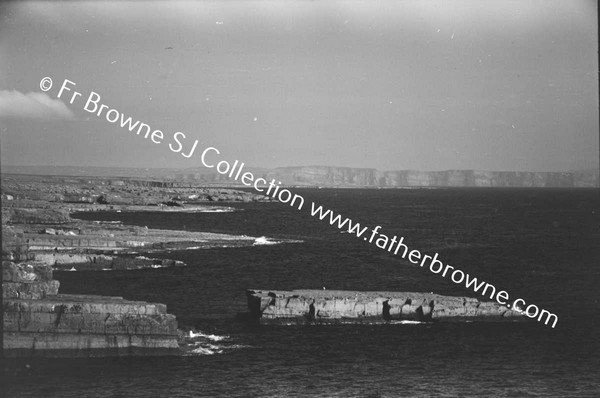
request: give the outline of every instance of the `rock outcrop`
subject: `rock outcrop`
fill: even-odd
[[[406,320],[435,322],[440,321],[458,321],[471,320],[494,321],[521,320],[525,318],[519,313],[493,302],[483,302],[475,298],[446,296],[428,293],[397,292],[370,292],[313,290],[275,291],[247,290],[249,316],[263,324],[345,323],[375,323]]]
[[[122,270],[146,268],[157,268],[187,265],[180,261],[172,259],[158,259],[150,257],[152,253],[168,250],[182,250],[191,248],[233,247],[252,246],[257,239],[253,237],[200,232],[151,229],[117,224],[71,220],[71,222],[63,224],[11,224],[2,226],[2,250],[4,259],[14,261],[36,260],[52,266],[57,270]]]
[[[167,313],[165,305],[135,301],[129,301],[119,297],[110,297],[86,295],[72,295],[58,294],[59,282],[52,279],[52,267],[41,263],[2,261],[3,285],[3,354],[8,357],[85,357],[108,356],[153,355],[179,355],[177,324],[175,316]]]

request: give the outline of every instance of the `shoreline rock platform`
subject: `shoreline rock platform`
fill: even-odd
[[[407,320],[425,322],[504,321],[520,321],[526,319],[519,313],[495,302],[481,301],[475,298],[465,297],[446,296],[430,293],[370,291],[372,292],[330,290],[297,290],[289,291],[267,290],[251,290],[246,291],[249,313],[247,317],[266,325],[273,324],[277,325],[381,323]]]
[[[107,222],[78,220],[71,217],[72,212],[106,211],[190,213],[235,211],[232,207],[211,205],[215,202],[234,202],[271,201],[267,197],[247,192],[228,189],[193,187],[174,187],[170,184],[161,184],[155,181],[128,180],[124,181],[107,178],[90,178],[82,179],[59,176],[2,175],[2,222],[3,256],[10,261],[33,260],[52,265],[55,270],[71,271],[76,270],[98,271],[185,266],[183,262],[170,259],[157,259],[149,257],[148,253],[201,248],[254,246],[257,238],[214,233],[155,229],[144,227],[123,225],[118,222]]]

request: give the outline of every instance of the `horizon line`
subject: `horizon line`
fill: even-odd
[[[444,172],[455,171],[492,172],[531,173],[569,173],[592,172],[600,173],[600,168],[586,168],[566,170],[556,170],[552,171],[546,170],[542,171],[526,170],[497,170],[468,168],[462,169],[455,169],[455,168],[439,170],[428,170],[408,168],[406,169],[390,169],[384,170],[373,167],[338,166],[318,165],[296,165],[294,166],[279,166],[275,167],[245,166],[249,169],[260,169],[271,170],[291,168],[339,168],[350,169],[371,170],[383,172],[409,171],[420,172]],[[190,167],[154,167],[132,166],[115,166],[73,165],[20,165],[0,164],[0,173],[2,173],[2,169],[6,167],[11,168],[56,168],[103,169],[120,169],[143,170],[174,170],[204,169],[209,173],[215,171],[202,166]]]

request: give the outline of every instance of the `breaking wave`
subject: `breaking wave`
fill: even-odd
[[[222,354],[232,350],[251,347],[246,345],[236,344],[233,342],[230,336],[226,335],[206,334],[201,331],[197,331],[197,332],[190,330],[188,334],[183,338],[183,342],[179,343],[184,352],[184,355],[211,355]]]
[[[272,240],[264,236],[263,236],[255,239],[253,245],[271,245],[279,243],[278,241]]]
[[[428,322],[417,321],[409,320],[401,320],[399,321],[391,321],[391,324],[427,324]]]
[[[255,238],[253,245],[253,246],[266,245],[273,245],[289,243],[301,243],[304,241],[298,240],[285,239],[283,240],[278,240],[266,237],[267,236],[260,236],[262,237]]]
[[[189,338],[203,338],[214,341],[220,341],[224,340],[229,339],[229,336],[222,336],[211,334],[205,334],[201,332],[193,332],[191,329],[189,333]]]
[[[196,211],[196,212],[203,213],[224,213],[233,212],[237,210],[235,208],[227,207],[216,207],[214,208],[205,208],[197,210]]]

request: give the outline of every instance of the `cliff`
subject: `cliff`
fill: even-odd
[[[274,179],[286,185],[301,186],[344,187],[369,187],[388,188],[411,187],[580,187],[600,187],[599,170],[591,170],[556,172],[505,171],[459,170],[433,171],[403,170],[382,171],[371,168],[363,168],[320,166],[300,166],[298,167],[283,167],[270,169],[246,167],[246,171],[251,171],[257,178]],[[187,187],[200,185],[231,186],[241,186],[241,182],[236,183],[226,176],[206,168],[168,169],[146,169],[98,167],[64,167],[4,166],[5,172],[20,173],[79,176],[118,176],[122,179],[103,179],[107,185],[122,185],[156,187]]]
[[[381,171],[374,169],[339,167],[313,166],[311,167],[291,167],[274,169],[266,174],[267,179],[275,179],[289,185],[314,185],[324,187],[373,187],[386,188],[409,187],[599,187],[598,171],[578,172],[512,172],[464,170],[428,171],[405,170],[399,171]]]
[[[8,357],[34,357],[39,356],[76,357],[148,355],[179,355],[177,327],[175,316],[166,313],[166,305],[134,301],[129,301],[119,297],[112,297],[58,294],[59,282],[52,279],[52,267],[41,263],[29,262],[16,263],[4,260],[2,264],[3,287],[3,354]]]
[[[360,323],[364,322],[375,323],[406,320],[435,322],[444,321],[482,320],[490,321],[523,320],[519,313],[493,302],[483,302],[474,298],[445,296],[435,294],[406,292],[373,292],[310,290],[275,291],[247,290],[249,316],[263,324],[345,323]]]

